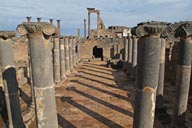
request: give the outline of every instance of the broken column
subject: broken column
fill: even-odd
[[[86,19],[84,19],[84,39],[86,39]]]
[[[190,83],[191,74],[191,70],[192,52],[192,22],[185,22],[176,29],[175,38],[180,37],[179,48],[180,51],[178,61],[176,77],[176,98],[174,116],[174,123],[173,121],[174,126],[180,127],[184,127],[185,125],[185,120],[187,109],[188,100]]]
[[[13,31],[0,31],[0,52],[1,68],[4,88],[6,104],[8,119],[9,120],[8,123],[9,128],[25,128],[25,126],[22,119],[20,106],[18,90],[18,83],[16,77],[16,71],[14,63],[13,49],[12,44],[13,43],[11,39],[13,37],[15,37],[16,33]]]
[[[59,43],[60,45],[59,41],[60,41],[58,36],[54,36],[56,37],[53,37],[53,64],[54,70],[53,68],[54,74],[54,81],[57,83],[61,82],[60,81],[60,56]]]
[[[158,84],[160,57],[161,42],[160,37],[160,36],[165,26],[165,23],[159,22],[143,22],[145,23],[140,23],[135,30],[135,34],[140,38],[138,44],[138,61],[137,82],[137,88],[135,101],[134,116],[134,121],[133,128],[153,128],[154,120],[156,95],[156,91]]]
[[[64,43],[65,57],[65,65],[66,71],[66,75],[69,75],[70,73],[70,66],[69,53],[69,37],[66,36],[64,39]]]
[[[44,23],[40,22],[41,23],[35,22],[29,22],[31,23],[24,22],[17,27],[17,31],[22,35],[27,35],[29,42],[30,54],[32,67],[33,81],[35,96],[35,103],[37,127],[40,128],[49,128],[47,127],[54,128],[58,128],[58,124],[56,107],[55,94],[53,78],[53,68],[51,60],[50,38],[50,36],[55,32],[56,28],[52,25],[48,23]]]
[[[61,79],[64,80],[66,79],[66,75],[65,62],[65,57],[64,44],[64,37],[60,37],[60,72],[61,70],[60,75]]]

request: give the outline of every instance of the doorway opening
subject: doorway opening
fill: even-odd
[[[93,49],[93,56],[96,58],[101,58],[101,61],[103,61],[103,48],[99,48],[96,46],[94,46]]]

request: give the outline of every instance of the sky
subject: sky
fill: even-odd
[[[83,35],[83,23],[84,25],[83,19],[88,17],[87,8],[95,8],[101,11],[101,17],[103,20],[106,27],[111,26],[125,26],[132,27],[137,25],[137,23],[154,20],[153,21],[177,22],[182,21],[192,21],[192,0],[0,0],[0,30],[16,30],[17,25],[21,23],[26,21],[26,16],[32,16],[32,21],[36,21],[36,17],[41,17],[42,21],[49,22],[49,19],[54,18],[54,24],[57,25],[56,20],[59,19],[61,20],[61,31],[62,35],[69,35],[67,34],[77,35],[77,28],[80,28],[81,32],[81,35]],[[96,28],[96,14],[91,14],[91,27],[92,29]]]

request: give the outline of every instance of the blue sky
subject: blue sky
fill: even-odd
[[[55,19],[54,23],[56,26],[56,20],[59,19],[61,20],[61,28],[62,34],[71,34],[76,35],[77,31],[77,27],[81,29],[81,36],[83,33],[83,19],[86,18],[87,20],[87,12],[86,7],[93,7],[97,9],[101,10],[101,16],[106,26],[116,25],[132,27],[136,25],[137,23],[150,20],[164,21],[171,22],[175,22],[188,20],[192,20],[192,0],[0,0],[0,30],[15,30],[18,24],[26,20],[25,16],[32,16],[32,20],[35,21],[37,17],[42,17],[42,21],[47,21],[51,18]],[[96,13],[91,16],[91,28],[96,28]]]

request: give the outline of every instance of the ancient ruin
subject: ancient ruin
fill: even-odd
[[[45,21],[39,16],[36,21],[32,21],[32,17],[26,17],[28,21],[24,21],[18,25],[16,30],[10,31],[0,31],[0,96],[1,100],[0,105],[0,110],[1,116],[0,123],[0,127],[13,128],[101,128],[109,127],[114,128],[192,128],[192,102],[191,81],[192,41],[192,21],[187,21],[171,23],[166,22],[152,21],[137,23],[137,26],[112,26],[106,27],[101,17],[101,11],[94,8],[87,8],[88,18],[82,17],[82,23],[83,33],[81,34],[80,27],[76,29],[77,35],[62,35],[61,30],[62,20],[56,20],[56,26],[53,18],[49,21]],[[90,14],[97,14],[97,29],[91,29],[91,18]],[[18,31],[19,37],[15,36]]]

